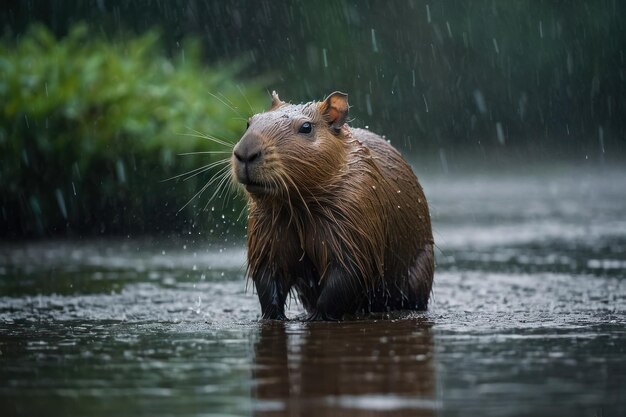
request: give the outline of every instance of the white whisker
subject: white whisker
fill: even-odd
[[[196,152],[189,152],[176,154],[179,156],[193,155],[206,154],[231,154],[231,152],[229,151],[200,151]]]
[[[234,112],[235,113],[241,117],[245,117],[243,115],[232,106],[227,103],[214,94],[210,92],[207,93],[219,101]]]
[[[242,216],[246,210],[247,209],[247,205],[248,204],[244,205],[237,218],[237,222],[239,222],[241,220]]]
[[[192,201],[197,197],[198,197],[211,185],[222,175],[224,174],[224,171],[229,169],[231,167],[227,166],[224,166],[226,167],[222,167],[218,173],[213,176],[212,179],[207,182],[189,201],[179,209],[177,213],[178,213],[184,209]]]
[[[218,194],[220,190],[224,185],[226,181],[230,178],[228,174],[230,173],[227,171],[219,175],[221,178],[212,196],[210,197],[205,206],[205,210]]]
[[[240,85],[236,85],[237,88],[240,93],[241,94],[248,105],[252,113],[253,112],[254,114],[254,110],[251,105],[251,104],[247,98],[243,90],[241,89]]]
[[[213,167],[216,162],[208,164],[198,168],[193,169],[187,172],[180,174],[174,176],[160,181],[160,182],[164,182],[172,180],[187,175],[194,173],[198,173],[198,171],[203,172]],[[216,161],[220,162],[228,160],[229,159],[223,159],[225,160]]]
[[[212,136],[214,135],[205,134],[192,128],[188,127],[187,128],[194,134],[188,133],[179,133],[180,135],[200,138],[212,141],[219,144],[233,148],[234,144],[226,140]]]
[[[228,163],[230,161],[227,159],[223,160],[220,160],[212,163],[208,165],[201,171],[195,173],[183,179],[183,181],[186,181],[198,175],[224,163]]]
[[[224,186],[224,191],[219,195],[221,199],[225,192],[225,197],[226,197],[234,195],[233,184],[233,180],[229,181],[228,180],[228,184],[225,188]],[[224,198],[222,204],[222,209],[224,209],[228,200],[227,198]]]

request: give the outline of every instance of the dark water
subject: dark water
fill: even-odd
[[[528,173],[504,176],[460,176],[422,179],[431,203],[439,251],[434,296],[430,310],[423,314],[403,314],[342,323],[260,322],[257,301],[243,280],[244,248],[186,241],[116,240],[0,244],[0,415],[128,416],[335,415],[626,416],[626,172],[598,171],[583,174],[574,170],[542,174]],[[295,302],[289,309],[294,318],[300,311]]]

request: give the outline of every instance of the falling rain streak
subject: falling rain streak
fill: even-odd
[[[487,107],[486,105],[484,96],[481,91],[477,89],[478,90],[474,90],[473,94],[475,102],[477,108],[481,114],[486,114],[487,112]]]
[[[496,131],[498,142],[502,145],[504,145],[505,144],[505,140],[504,131],[501,123],[497,121],[496,126]]]
[[[372,51],[377,54],[378,50],[378,46],[377,44],[375,31],[372,27],[371,32]]]
[[[55,191],[55,195],[59,209],[64,219],[67,219],[67,210],[64,197],[63,198],[63,194],[61,190],[57,188]]]
[[[122,160],[118,159],[116,162],[116,172],[118,180],[121,184],[126,182],[126,173],[124,164]]]
[[[494,48],[495,53],[498,54],[500,53],[497,40],[494,38],[492,38],[492,40]]]

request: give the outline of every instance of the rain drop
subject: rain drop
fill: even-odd
[[[497,121],[496,126],[496,130],[498,141],[501,145],[504,145],[505,143],[505,138],[503,128],[501,123]]]
[[[126,181],[125,167],[121,159],[117,159],[116,164],[116,172],[118,180],[121,183],[125,183]]]
[[[372,49],[374,53],[376,53],[378,52],[378,48],[376,38],[375,31],[372,27],[371,31],[371,35]]]
[[[496,39],[494,38],[492,38],[493,43],[495,52],[497,53],[495,54],[499,54],[500,51],[499,50],[498,43]]]
[[[61,190],[57,188],[55,191],[55,194],[56,200],[62,215],[66,220],[67,218],[67,210],[64,198]]]
[[[487,113],[487,109],[484,96],[480,90],[476,89],[473,94],[476,105],[480,113],[483,114]]]
[[[439,151],[440,162],[442,167],[443,172],[446,174],[449,172],[447,159],[445,151],[443,148],[440,148]]]

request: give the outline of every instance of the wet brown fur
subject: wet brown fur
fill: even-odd
[[[396,150],[378,135],[363,129],[350,128],[344,122],[347,115],[347,97],[342,110],[343,96],[330,96],[325,101],[294,105],[284,103],[274,94],[271,110],[250,118],[250,126],[238,146],[247,141],[249,146],[259,146],[261,161],[248,166],[250,178],[266,187],[264,191],[248,193],[248,275],[254,283],[261,303],[264,318],[284,318],[284,303],[289,292],[294,290],[312,319],[340,319],[348,313],[405,309],[426,309],[432,286],[434,268],[432,235],[428,205],[422,189],[410,167]],[[299,126],[307,121],[313,125],[313,132],[309,135],[298,133]],[[232,170],[236,179],[241,166],[233,155]]]

